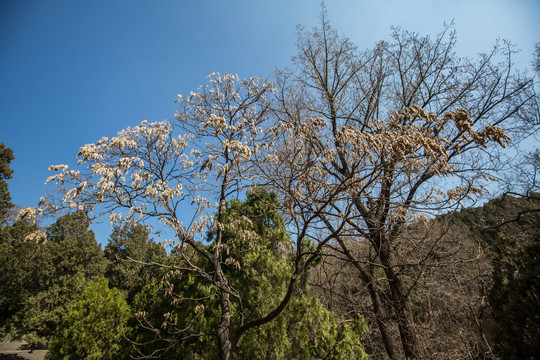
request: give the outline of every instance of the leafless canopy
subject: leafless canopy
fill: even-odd
[[[368,288],[387,355],[393,359],[400,358],[400,352],[408,358],[422,358],[418,344],[409,294],[416,281],[405,280],[404,264],[400,263],[398,245],[403,229],[419,219],[427,223],[426,216],[457,208],[467,201],[473,202],[495,178],[504,146],[535,131],[538,120],[532,79],[512,69],[512,46],[505,42],[498,42],[489,53],[482,54],[475,60],[457,57],[454,52],[457,37],[451,25],[434,38],[394,29],[392,42],[380,42],[373,49],[361,52],[348,38],[339,35],[329,24],[323,8],[320,26],[311,31],[299,30],[298,52],[292,69],[278,70],[275,77],[274,131],[277,135],[271,165],[266,165],[271,183],[291,207],[290,214],[317,218],[316,224],[321,234],[333,234],[333,250],[337,250],[354,265],[362,285]],[[373,265],[381,269],[390,292],[388,302],[383,305],[374,286]],[[394,313],[401,343],[401,352],[388,332],[386,310]],[[358,256],[350,246],[360,243],[371,256]]]

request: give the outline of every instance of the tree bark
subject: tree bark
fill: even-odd
[[[391,360],[397,360],[398,358],[393,341],[389,333],[384,320],[386,317],[380,301],[380,299],[372,278],[367,279],[368,292],[369,291],[376,320],[386,352],[388,356]]]
[[[220,360],[230,360],[232,353],[232,348],[230,338],[230,327],[231,323],[230,308],[230,301],[229,294],[225,291],[222,290],[221,299],[221,318],[219,326],[217,330],[218,349],[219,353],[218,355]]]
[[[415,359],[419,358],[417,341],[415,332],[413,326],[413,321],[406,289],[400,275],[396,270],[396,264],[395,257],[390,248],[389,239],[383,238],[379,254],[381,262],[384,267],[385,274],[387,278],[391,292],[391,300],[396,315],[402,346],[406,359]]]
[[[387,355],[392,360],[397,360],[398,356],[395,350],[395,346],[384,321],[386,318],[379,296],[372,277],[356,259],[340,236],[335,237],[349,260],[358,271],[362,280],[368,288],[375,317]],[[327,221],[327,226],[332,226],[328,223]]]

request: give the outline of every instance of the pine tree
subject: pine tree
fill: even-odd
[[[10,167],[11,162],[14,158],[13,151],[2,143],[0,143],[0,226],[4,224],[7,219],[8,210],[14,206],[11,202],[11,198],[6,180],[11,179],[13,171]]]

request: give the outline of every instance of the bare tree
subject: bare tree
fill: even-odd
[[[498,165],[500,152],[492,143],[504,147],[512,136],[516,138],[529,133],[537,121],[532,80],[512,71],[511,46],[503,42],[496,44],[490,53],[480,55],[476,61],[455,57],[455,34],[450,26],[434,39],[394,29],[392,43],[380,42],[374,49],[360,53],[354,44],[331,28],[323,8],[320,26],[309,33],[300,29],[298,39],[298,54],[294,59],[294,69],[276,72],[275,127],[281,129],[283,140],[279,143],[280,153],[293,154],[295,161],[283,162],[280,174],[296,174],[293,179],[306,179],[288,186],[280,184],[275,188],[289,201],[302,197],[302,213],[316,215],[321,230],[334,234],[335,244],[354,266],[362,283],[369,288],[375,285],[370,265],[382,270],[390,292],[388,304],[395,315],[403,353],[408,358],[420,358],[421,354],[415,330],[409,295],[411,290],[404,271],[405,266],[399,262],[397,243],[404,228],[413,221],[423,219],[426,215],[457,208],[465,201],[473,201],[484,192],[484,186],[494,179],[494,171]],[[399,351],[388,333],[385,310],[376,292],[370,289],[373,311],[388,356],[393,359],[400,358]],[[358,243],[367,244],[373,257],[369,262],[356,256],[349,246],[351,238]],[[333,191],[332,200],[324,196]],[[347,224],[339,227],[344,218]],[[501,54],[503,62],[496,62]]]
[[[418,339],[418,346],[424,357],[432,359],[464,359],[493,358],[490,325],[492,321],[486,297],[490,282],[491,270],[489,255],[476,233],[479,223],[473,228],[449,214],[428,221],[409,225],[401,234],[395,247],[402,274],[409,289],[408,295],[414,317],[414,329]],[[394,313],[388,305],[391,293],[383,271],[373,255],[370,245],[345,238],[347,248],[363,266],[361,270],[369,272],[371,284],[358,280],[358,271],[339,245],[326,248],[324,260],[310,273],[310,282],[321,301],[342,317],[349,318],[357,314],[365,314],[371,324],[382,322],[391,341],[399,340],[399,330],[394,321]],[[363,341],[372,359],[386,359],[384,340],[379,332],[371,331]],[[385,311],[382,319],[373,309],[371,287],[375,290]],[[475,217],[471,216],[466,220],[474,222]]]
[[[220,316],[215,331],[220,359],[227,360],[232,357],[241,338],[248,330],[268,323],[280,314],[291,299],[300,276],[318,256],[321,247],[332,235],[311,247],[312,239],[307,235],[314,217],[299,220],[289,227],[295,240],[291,254],[294,260],[285,288],[285,293],[267,313],[254,318],[244,314],[244,300],[231,283],[224,268],[238,264],[238,260],[229,256],[229,243],[222,240],[225,227],[241,226],[235,222],[224,223],[223,218],[227,199],[234,194],[243,191],[255,181],[257,176],[253,171],[253,161],[259,153],[263,154],[270,146],[265,126],[269,109],[266,97],[275,90],[271,83],[266,83],[257,78],[240,79],[235,75],[210,74],[210,84],[184,98],[179,95],[178,102],[182,105],[175,122],[142,123],[138,126],[121,131],[116,137],[102,139],[95,144],[84,145],[79,152],[79,170],[71,170],[65,165],[51,166],[50,170],[59,172],[47,180],[62,185],[65,189],[62,199],[41,198],[40,207],[23,209],[19,216],[33,217],[39,214],[75,209],[91,214],[95,218],[106,216],[115,224],[133,221],[155,225],[159,221],[174,232],[173,241],[175,251],[182,260],[182,266],[167,265],[173,272],[196,275],[210,286],[219,300]],[[209,335],[196,333],[192,327],[193,321],[188,321],[186,327],[173,331],[174,337],[168,344],[174,344],[193,337]],[[205,261],[204,267],[194,260],[194,256]],[[176,302],[191,300],[177,296]],[[165,314],[165,322],[170,323],[170,315]],[[185,132],[179,135],[177,129],[181,129]]]

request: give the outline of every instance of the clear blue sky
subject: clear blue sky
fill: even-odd
[[[9,184],[13,201],[20,206],[36,205],[38,198],[55,187],[44,185],[50,164],[74,164],[78,148],[87,143],[92,143],[104,136],[113,136],[121,129],[138,124],[141,120],[158,121],[172,118],[176,109],[174,101],[177,94],[185,94],[205,83],[205,76],[211,72],[236,73],[245,76],[269,74],[273,68],[287,65],[295,52],[296,24],[311,27],[317,24],[321,1],[295,0],[190,0],[89,0],[0,0],[0,141],[13,149],[16,158],[12,164],[14,175]],[[540,42],[540,0],[455,0],[451,1],[359,0],[327,0],[326,5],[331,23],[342,33],[349,37],[362,49],[372,47],[376,41],[389,38],[390,26],[400,26],[404,29],[432,36],[442,30],[443,24],[454,20],[458,36],[458,56],[471,56],[490,49],[497,38],[509,39],[523,51],[514,60],[519,67],[530,67],[535,43]],[[99,241],[106,242],[107,229],[96,229]]]

